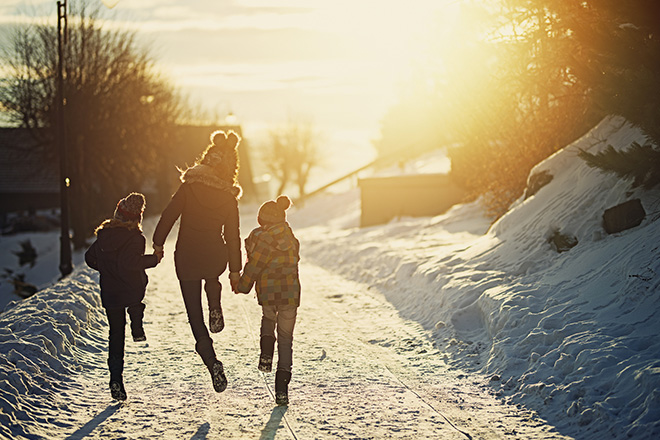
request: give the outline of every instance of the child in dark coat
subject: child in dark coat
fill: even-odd
[[[258,367],[260,371],[271,372],[275,341],[278,341],[278,361],[275,382],[276,404],[281,405],[288,405],[288,384],[291,380],[293,332],[296,320],[301,291],[298,270],[300,244],[286,220],[285,212],[292,204],[287,196],[279,196],[276,201],[265,202],[260,208],[258,214],[258,222],[260,226],[252,231],[246,240],[247,261],[236,289],[239,293],[249,293],[253,285],[256,284],[257,299],[262,308],[262,317],[260,333],[261,352]]]
[[[117,400],[125,400],[127,397],[123,382],[124,347],[126,318],[126,310],[130,317],[132,334],[134,341],[146,341],[146,336],[143,327],[143,318],[145,306],[143,301],[148,280],[145,269],[156,266],[162,258],[162,254],[144,255],[146,241],[141,228],[142,217],[145,205],[145,197],[139,193],[132,193],[118,202],[112,219],[105,220],[95,231],[97,238],[84,255],[88,266],[100,272],[100,283],[102,304],[106,311],[109,324],[109,342],[108,365],[110,373],[110,386],[112,397]]]

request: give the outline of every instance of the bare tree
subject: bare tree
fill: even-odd
[[[100,24],[98,8],[89,11],[82,0],[69,14],[69,29],[64,55],[65,126],[71,184],[71,218],[74,246],[82,247],[98,222],[112,213],[113,202],[130,191],[141,190],[149,176],[159,176],[170,149],[169,140],[174,138],[173,131],[183,109],[179,96],[170,84],[155,69],[147,48],[138,45],[135,33],[119,30],[105,31]],[[57,32],[51,25],[35,24],[16,28],[2,61],[8,74],[0,91],[0,103],[16,126],[31,128],[36,137],[40,138],[51,160],[57,158],[53,140],[56,117]]]
[[[312,169],[320,164],[320,151],[319,147],[320,135],[311,122],[302,122],[290,120],[286,126],[270,131],[270,144],[265,156],[266,165],[280,182],[277,193],[282,194],[289,183],[293,183],[297,186],[299,198],[303,200],[306,194],[305,190]]]

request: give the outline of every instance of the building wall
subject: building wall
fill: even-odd
[[[33,210],[59,208],[59,173],[58,162],[53,160],[49,153],[48,145],[38,143],[28,129],[18,128],[0,127],[0,214]]]
[[[415,217],[424,216],[432,216],[442,214],[455,204],[464,200],[465,192],[453,184],[446,174],[421,174],[413,175],[369,178],[359,179],[358,183],[361,193],[361,227],[386,223],[396,217],[407,216]]]

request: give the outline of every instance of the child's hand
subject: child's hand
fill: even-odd
[[[249,294],[251,290],[251,286],[249,287],[247,291],[239,289],[238,282],[236,286],[233,290],[235,294]],[[243,287],[244,289],[244,286]]]
[[[230,284],[231,288],[234,293],[238,293],[237,291],[237,287],[241,276],[240,272],[230,272],[229,276]]]

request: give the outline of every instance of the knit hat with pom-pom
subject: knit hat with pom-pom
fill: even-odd
[[[214,131],[210,137],[211,143],[203,153],[197,163],[207,165],[214,168],[219,178],[232,183],[237,184],[237,177],[239,166],[238,148],[241,138],[233,130],[226,133],[222,131]]]
[[[281,195],[274,201],[272,200],[268,201],[261,205],[258,214],[258,222],[263,225],[265,223],[272,224],[286,221],[286,215],[285,211],[291,206],[291,201],[286,195]]]
[[[140,221],[146,204],[145,198],[143,194],[133,192],[118,202],[114,214],[114,218],[123,221]]]

